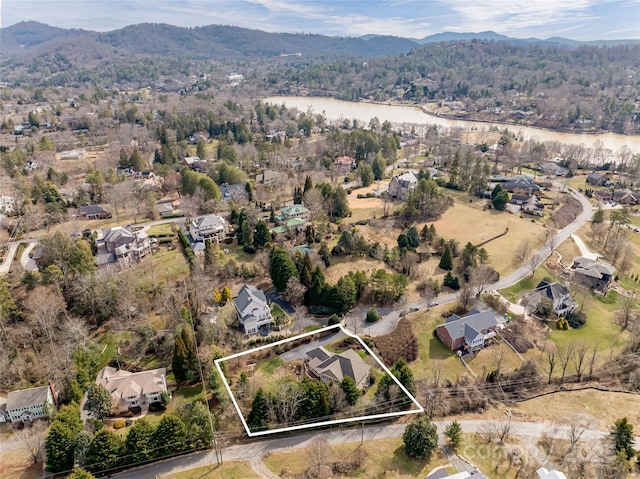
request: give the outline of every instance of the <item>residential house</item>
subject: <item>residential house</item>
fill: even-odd
[[[239,183],[230,185],[226,183],[219,186],[223,201],[227,201],[232,200],[237,203],[238,202],[247,200],[248,197],[246,189],[246,185],[243,183]]]
[[[361,389],[369,384],[370,368],[354,350],[350,349],[338,354],[331,353],[321,346],[305,353],[308,357],[307,364],[310,370],[322,381],[326,383],[336,382],[338,383],[342,381],[344,377],[351,377],[359,389]]]
[[[120,265],[128,267],[134,262],[142,260],[153,252],[153,248],[157,245],[157,240],[149,238],[147,234],[143,231],[133,232],[130,226],[125,227],[119,226],[103,229],[103,238],[97,242],[98,255],[97,253],[97,262],[98,266],[118,262]]]
[[[53,386],[50,382],[49,385],[45,386],[14,391],[10,392],[7,397],[4,411],[0,414],[6,422],[30,422],[35,419],[48,417],[49,413],[57,405],[57,396]]]
[[[552,161],[548,162],[544,163],[540,166],[540,170],[546,174],[552,176],[566,176],[569,170]]]
[[[542,479],[567,479],[567,476],[563,473],[559,471],[555,470],[547,470],[546,468],[542,467],[536,471],[536,472],[539,478]]]
[[[262,290],[252,285],[245,284],[240,291],[233,303],[238,315],[238,319],[245,333],[249,335],[258,333],[259,330],[264,327],[268,328],[273,321],[269,304]]]
[[[495,332],[498,327],[505,322],[504,318],[493,310],[489,309],[482,311],[474,308],[470,311],[465,316],[461,317],[456,314],[451,315],[443,324],[438,326],[436,330],[437,336],[453,351],[460,350],[466,353],[471,353],[479,350],[483,348],[487,340],[495,336]]]
[[[415,188],[418,183],[418,179],[413,172],[408,172],[403,174],[394,176],[389,183],[388,191],[390,196],[404,201],[407,197],[409,192]]]
[[[607,291],[614,277],[615,269],[612,265],[593,259],[584,257],[578,257],[573,259],[573,263],[567,272],[573,281],[603,294]]]
[[[212,214],[196,217],[189,226],[189,232],[193,242],[203,242],[207,239],[210,239],[218,243],[223,240],[229,232],[229,226],[226,220],[220,216]]]
[[[146,406],[149,404],[160,402],[162,394],[167,391],[166,378],[166,368],[161,368],[152,370],[133,373],[125,370],[120,370],[107,366],[100,370],[97,375],[96,384],[104,386],[111,395],[112,401],[112,407],[111,414],[116,415],[127,413],[130,408]]]
[[[567,316],[576,310],[578,305],[571,296],[568,287],[555,282],[551,283],[543,280],[537,286],[534,290],[527,295],[527,302],[530,307],[535,308],[543,298],[547,298],[551,300],[553,304],[553,310],[556,315],[561,316]]]
[[[611,183],[608,178],[607,173],[601,173],[595,171],[586,176],[586,183],[596,186],[607,186]]]
[[[530,195],[534,195],[539,196],[541,192],[540,187],[534,183],[533,179],[528,176],[523,175],[518,177],[510,178],[502,185],[504,189],[511,193],[524,195],[525,194]]]
[[[163,200],[156,202],[156,207],[159,215],[164,218],[172,216],[180,215],[179,207],[180,205],[180,199],[170,199],[168,200]]]
[[[339,169],[349,171],[355,167],[356,161],[353,157],[349,156],[339,156],[334,162],[334,166]]]
[[[634,192],[627,188],[623,188],[619,189],[601,190],[595,192],[596,198],[600,201],[606,201],[618,203],[622,205],[631,205],[629,206],[640,204],[640,192]]]
[[[201,161],[200,157],[198,156],[190,156],[184,158],[181,163],[185,166],[190,167],[195,163]]]
[[[288,221],[294,219],[298,219],[304,222],[309,221],[311,212],[310,210],[303,206],[298,204],[295,204],[291,206],[286,206],[282,208],[280,214],[274,216],[278,224],[284,224]]]
[[[96,219],[102,219],[111,218],[112,214],[105,208],[99,205],[86,205],[78,208],[77,213],[77,217],[85,220]]]
[[[536,195],[529,195],[513,194],[510,201],[513,204],[520,206],[520,213],[538,216],[543,216],[544,212],[544,206]]]
[[[269,170],[263,170],[263,172],[255,176],[255,184],[262,184],[266,186],[271,186],[275,185],[279,181],[286,181],[286,177],[284,174],[277,171]]]

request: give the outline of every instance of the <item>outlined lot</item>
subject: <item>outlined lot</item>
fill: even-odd
[[[215,364],[248,436],[252,437],[265,436],[273,434],[320,427],[352,422],[357,422],[401,416],[411,414],[422,413],[424,409],[417,400],[391,372],[389,368],[382,362],[360,337],[347,331],[341,324],[337,324],[289,338],[215,360]],[[359,415],[354,417],[314,422],[310,421],[302,424],[260,431],[251,431],[243,414],[239,404],[224,373],[221,366],[224,362],[289,343],[308,337],[321,334],[325,332],[334,330],[355,339],[385,373],[389,375],[395,383],[411,401],[412,409],[408,410],[366,415]]]

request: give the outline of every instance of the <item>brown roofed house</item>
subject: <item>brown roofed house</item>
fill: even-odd
[[[334,382],[341,382],[346,375],[352,378],[357,386],[360,390],[368,384],[370,368],[354,350],[350,349],[338,354],[331,353],[322,347],[320,347],[307,352],[308,359],[307,362],[309,369],[325,383]]]

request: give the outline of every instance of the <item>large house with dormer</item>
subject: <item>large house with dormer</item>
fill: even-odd
[[[464,354],[476,352],[484,347],[487,340],[491,339],[496,335],[495,331],[505,322],[505,319],[495,311],[491,309],[480,311],[474,308],[462,317],[454,314],[447,318],[444,324],[437,326],[436,333],[438,337],[450,350],[454,351],[459,350]]]
[[[151,238],[143,231],[133,231],[131,227],[115,226],[115,227],[103,229],[102,234],[102,238],[97,241],[97,252],[96,261],[99,266],[117,263],[121,266],[127,267],[136,262],[141,261],[152,253],[157,246],[157,241]]]
[[[229,232],[229,226],[226,220],[220,216],[213,214],[201,216],[194,219],[189,226],[189,232],[193,242],[203,242],[207,239],[210,239],[214,242],[218,243],[225,239],[225,238]]]
[[[569,269],[565,271],[573,281],[605,295],[614,278],[615,269],[611,264],[585,257],[575,257]]]
[[[307,358],[307,366],[320,380],[326,383],[336,382],[339,383],[346,377],[353,379],[357,387],[361,389],[369,384],[370,368],[354,350],[350,349],[338,354],[331,353],[322,346],[306,352]]]
[[[6,401],[0,402],[0,422],[24,423],[31,422],[35,419],[44,418],[48,417],[51,411],[54,410],[57,402],[57,396],[52,384],[48,384],[50,385],[13,391],[8,394]]]
[[[167,391],[166,378],[166,368],[161,368],[152,370],[133,373],[125,370],[120,370],[107,366],[98,372],[97,376],[96,383],[104,386],[111,395],[112,403],[112,415],[122,414],[128,412],[130,408],[146,406],[149,404],[160,402],[162,394]]]
[[[388,193],[390,197],[405,200],[410,192],[415,189],[418,183],[418,179],[414,172],[408,172],[403,174],[394,176],[391,180],[388,187]]]
[[[245,284],[240,291],[233,304],[238,316],[239,323],[246,334],[250,335],[258,333],[261,328],[267,328],[273,321],[270,306],[262,290],[252,285]]]
[[[556,282],[551,283],[543,280],[537,286],[537,287],[526,296],[528,305],[531,309],[535,309],[543,298],[547,298],[553,302],[553,312],[559,316],[566,316],[572,313],[577,309],[578,305],[575,300],[571,297],[570,291],[567,286],[562,285]]]

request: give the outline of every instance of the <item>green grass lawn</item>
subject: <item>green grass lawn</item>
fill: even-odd
[[[284,364],[283,359],[277,356],[268,360],[262,361],[258,366],[258,370],[265,375],[272,376],[275,370],[279,367]]]
[[[537,269],[536,270],[534,275],[529,275],[525,278],[511,287],[501,290],[500,293],[511,302],[516,303],[523,292],[530,291],[534,289],[544,277],[555,278],[555,276],[546,266],[542,266]]]
[[[273,304],[271,308],[271,313],[274,318],[280,318],[286,316],[284,312],[277,304]]]
[[[147,235],[152,236],[169,235],[174,234],[172,229],[173,223],[166,223],[152,226],[147,230]]]

